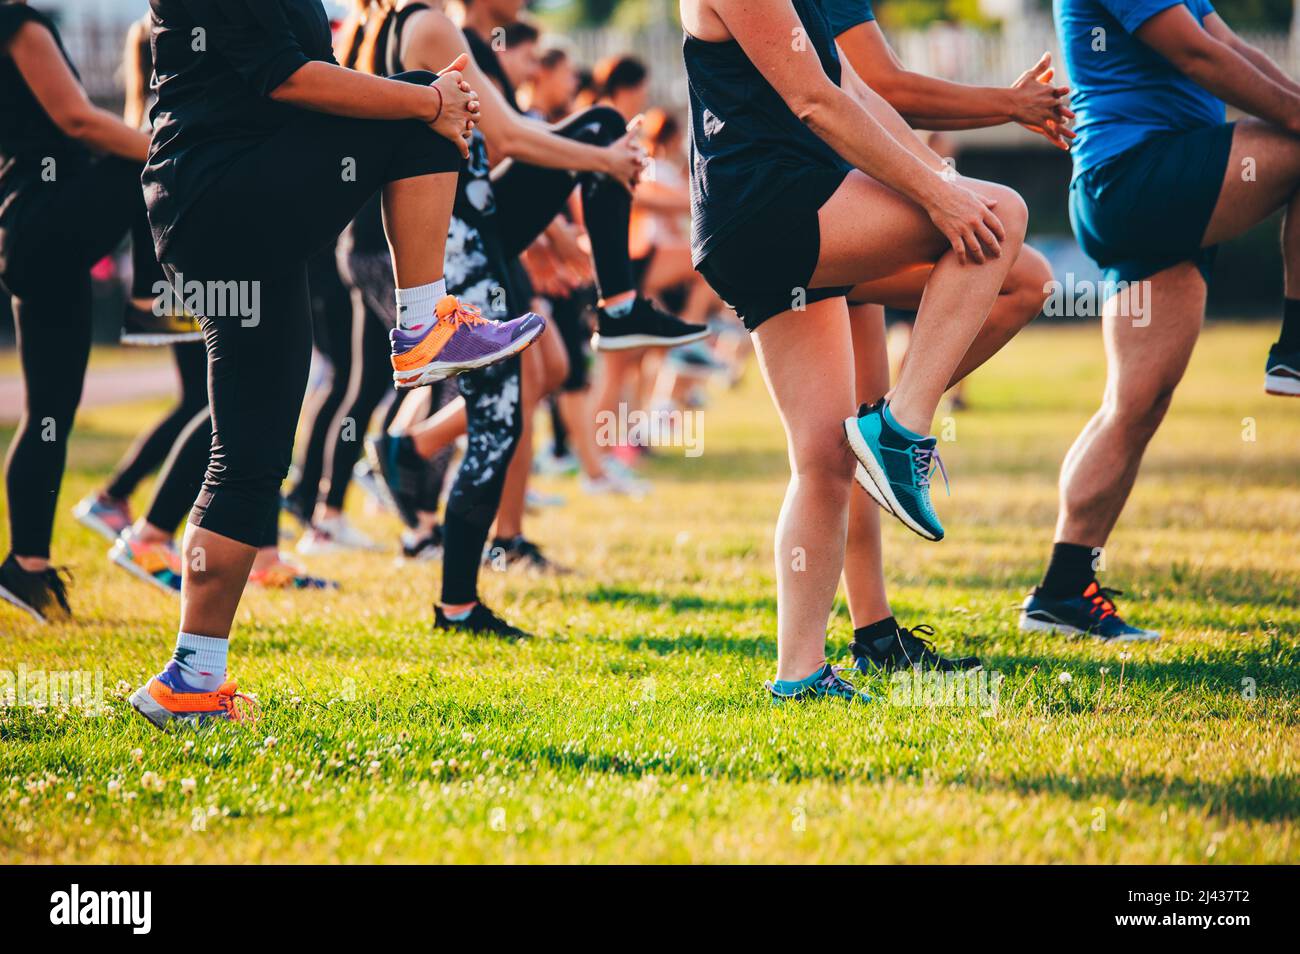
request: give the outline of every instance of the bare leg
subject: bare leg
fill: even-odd
[[[219,638],[228,638],[233,619],[253,564],[256,548],[204,529],[187,524],[182,545],[183,572],[182,577],[181,632]]]
[[[891,411],[901,425],[922,434],[929,432],[935,410],[956,368],[984,323],[1020,251],[1027,222],[1026,206],[1015,192],[999,185],[964,179],[963,185],[997,200],[996,213],[1007,233],[1000,256],[980,264],[959,262],[920,207],[855,170],[818,213],[822,239],[821,256],[811,284],[818,287],[860,283],[893,275],[918,265],[934,263],[920,302],[911,351],[891,399]]]
[[[826,627],[842,567],[854,460],[844,445],[842,421],[853,401],[852,344],[844,299],[832,299],[810,304],[802,313],[785,312],[761,324],[754,335],[759,364],[787,434],[791,476],[775,532],[775,559],[778,593],[778,680],[804,679],[824,664]]]
[[[1206,286],[1194,264],[1183,263],[1151,276],[1139,323],[1132,316],[1140,310],[1133,305],[1120,309],[1120,295],[1140,296],[1144,285],[1137,283],[1104,303],[1103,324],[1108,374],[1102,405],[1072,446],[1063,463],[1060,481],[1060,509],[1054,541],[1093,547],[1104,545],[1130,494],[1147,444],[1164,418],[1175,388],[1184,372],[1203,322]]]
[[[454,202],[458,173],[452,172],[403,179],[384,185],[382,198],[383,222],[392,257],[395,281],[398,288],[413,288],[442,279],[447,228]]]

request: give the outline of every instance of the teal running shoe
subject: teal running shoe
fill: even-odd
[[[839,675],[842,670],[827,663],[823,668],[802,680],[776,680],[765,682],[764,686],[771,695],[774,704],[781,704],[790,701],[809,700],[818,697],[833,697],[856,703],[867,703],[872,700],[868,694],[857,689]]]
[[[937,439],[915,434],[896,423],[884,399],[873,405],[860,407],[857,417],[846,418],[844,425],[849,445],[861,465],[856,472],[857,480],[874,500],[911,530],[926,539],[936,541],[943,539],[944,530],[933,508],[930,497],[930,480],[937,467],[948,486],[947,474],[937,450]]]

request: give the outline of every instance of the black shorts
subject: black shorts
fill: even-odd
[[[710,250],[697,267],[713,289],[734,309],[748,330],[753,331],[765,320],[804,304],[846,295],[851,286],[808,288],[820,255],[820,235],[818,211],[840,186],[848,173],[839,170],[818,168],[796,177],[777,195],[744,218]]]

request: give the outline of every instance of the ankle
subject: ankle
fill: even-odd
[[[441,603],[441,608],[444,615],[450,618],[454,618],[463,616],[469,613],[478,605],[477,601],[468,603],[458,604]]]
[[[30,557],[14,554],[15,561],[22,570],[29,573],[42,573],[49,569],[50,563],[49,558],[45,557]]]

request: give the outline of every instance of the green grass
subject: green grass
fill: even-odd
[[[1108,581],[1126,588],[1131,617],[1166,630],[1166,640],[1122,658],[1116,647],[1016,632],[1015,606],[1041,570],[1055,516],[1055,470],[1101,393],[1101,343],[1095,327],[1031,330],[975,378],[946,453],[955,495],[937,500],[950,537],[930,546],[892,523],[886,530],[887,571],[900,618],[937,625],[943,647],[978,652],[1004,679],[996,712],[967,707],[770,706],[758,685],[773,670],[774,595],[770,530],[787,475],[780,428],[755,374],[705,411],[705,455],[690,461],[666,451],[651,470],[656,492],[643,502],[583,498],[567,481],[542,482],[570,502],[533,520],[532,534],[578,574],[554,581],[487,573],[486,600],[541,636],[521,647],[429,634],[437,571],[420,565],[396,572],[388,555],[318,559],[313,567],[345,582],[340,595],[249,593],[238,620],[231,671],[262,699],[262,722],[169,738],[132,714],[116,687],[134,688],[167,657],[177,606],[106,564],[103,544],[66,517],[67,507],[101,478],[157,405],[87,411],[80,420],[57,533],[58,556],[75,570],[76,624],[43,630],[0,608],[0,669],[103,670],[112,715],[14,707],[0,714],[0,862],[546,862],[1298,862],[1300,690],[1300,429],[1299,404],[1262,395],[1262,363],[1273,327],[1210,327],[1108,551]],[[844,655],[850,626],[841,605],[832,621],[832,653]],[[392,534],[387,517],[359,517],[373,532]],[[1254,419],[1255,441],[1243,441],[1243,419]]]

